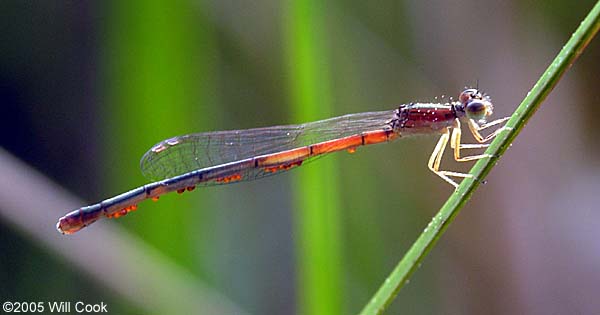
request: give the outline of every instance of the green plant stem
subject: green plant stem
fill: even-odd
[[[521,130],[546,97],[555,86],[566,71],[575,61],[598,31],[600,24],[600,0],[593,8],[528,94],[506,124],[507,128],[496,137],[486,152],[493,157],[480,160],[474,165],[470,173],[474,177],[465,179],[442,207],[405,255],[362,311],[360,315],[380,314],[393,299],[440,237],[478,186],[482,179],[487,175]]]
[[[334,160],[328,160],[314,168],[309,168],[297,175],[297,194],[295,198],[296,209],[295,214],[295,228],[297,232],[297,241],[298,313],[306,315],[321,314],[342,314],[342,270],[343,262],[341,250],[340,229],[340,208],[339,189]],[[328,61],[328,33],[324,32],[326,20],[324,14],[328,8],[323,1],[316,0],[292,0],[287,2],[286,29],[286,46],[287,68],[289,72],[289,91],[295,121],[309,121],[323,118],[323,113],[331,110],[333,104]]]
[[[107,162],[102,170],[106,183],[111,185],[107,191],[115,192],[140,185],[140,178],[136,161],[125,157],[139,157],[151,146],[168,135],[183,134],[200,126],[209,127],[217,114],[211,92],[214,88],[212,54],[213,42],[210,24],[193,4],[181,1],[170,3],[167,11],[161,2],[134,0],[109,2],[104,46],[104,64],[106,84],[106,105],[101,109],[107,118],[101,125],[100,132],[104,139],[103,157],[98,157]],[[191,214],[158,216],[150,215],[136,216],[135,220],[121,220],[143,235],[144,239],[190,270],[203,270],[202,261],[190,248],[200,252],[212,250],[213,243],[201,241],[202,237],[194,240],[189,236],[207,231],[211,221],[208,216],[215,211],[201,211],[199,202],[193,206],[191,196],[183,198],[162,198],[160,204],[144,204],[144,210],[159,209],[196,208]],[[202,202],[203,208],[210,209],[210,201],[205,198]],[[202,47],[194,43],[201,42]]]

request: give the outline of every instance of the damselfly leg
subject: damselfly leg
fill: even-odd
[[[468,178],[472,177],[472,174],[441,170],[439,169],[442,157],[447,143],[450,142],[450,146],[453,150],[454,154],[454,160],[458,162],[464,162],[477,160],[485,158],[492,157],[488,154],[481,154],[461,157],[461,149],[471,149],[486,148],[490,145],[485,143],[496,137],[501,132],[507,128],[503,126],[497,129],[485,137],[481,135],[480,131],[507,121],[511,117],[505,117],[488,123],[480,124],[472,119],[467,120],[469,128],[475,140],[480,143],[472,144],[462,144],[461,139],[462,133],[461,124],[459,118],[455,119],[453,126],[445,128],[443,133],[435,147],[430,157],[428,164],[429,169],[444,180],[456,188],[458,188],[458,183],[449,177]],[[452,130],[452,134],[450,136],[450,130]]]

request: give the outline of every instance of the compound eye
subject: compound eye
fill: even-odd
[[[465,89],[459,96],[459,101],[463,104],[467,105],[471,100],[476,99],[481,99],[482,97],[480,92],[476,89]]]
[[[490,110],[489,106],[489,102],[487,102],[480,100],[475,99],[471,101],[466,105],[465,110],[467,117],[468,117],[477,121],[483,120],[486,116],[490,116],[489,115],[488,111]]]

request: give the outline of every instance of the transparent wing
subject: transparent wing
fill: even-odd
[[[367,131],[390,128],[390,124],[395,116],[395,110],[371,112],[347,115],[304,124],[237,130],[199,133],[174,137],[160,142],[145,153],[140,162],[142,173],[151,180],[158,180],[168,178],[186,173],[191,171],[241,160],[267,154],[279,152],[357,134]],[[261,174],[247,174],[251,177],[261,177]],[[244,170],[251,173],[257,171]]]

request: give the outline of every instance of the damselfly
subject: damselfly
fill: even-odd
[[[485,122],[494,110],[490,98],[476,89],[466,89],[459,95],[458,100],[444,103],[408,103],[393,110],[352,114],[304,124],[226,131],[208,132],[179,136],[162,141],[154,146],[142,157],[141,168],[144,175],[157,181],[89,206],[77,209],[60,218],[57,224],[57,230],[64,234],[73,234],[102,217],[117,218],[135,210],[139,202],[148,199],[157,200],[161,195],[175,191],[179,193],[192,190],[197,186],[217,185],[252,180],[279,173],[297,167],[310,160],[328,153],[345,150],[352,153],[360,146],[380,143],[417,134],[442,134],[427,163],[429,169],[454,187],[459,187],[454,178],[469,178],[471,174],[440,170],[442,156],[448,143],[453,150],[455,160],[461,162],[482,159],[491,156],[482,154],[461,157],[461,150],[483,148],[488,146],[487,142],[504,129],[500,127],[485,137],[479,131],[505,122],[508,118]],[[461,144],[461,119],[465,121],[478,144]]]

